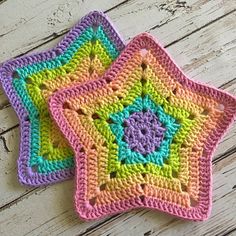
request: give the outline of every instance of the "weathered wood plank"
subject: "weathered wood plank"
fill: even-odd
[[[222,81],[218,83],[225,84],[226,81],[233,79],[236,62],[232,54],[236,55],[233,50],[223,50],[227,47],[229,49],[229,44],[233,49],[233,42],[234,38],[232,34],[227,33],[233,29],[231,25],[236,26],[236,22],[231,19],[234,18],[230,15],[225,18],[190,36],[182,41],[179,42],[169,47],[168,49],[171,53],[172,56],[183,68],[187,63],[188,67],[185,71],[190,77],[193,72],[190,65],[200,72],[196,77],[196,79],[208,78],[208,69],[210,67],[213,80],[209,83],[214,84],[217,79]],[[7,108],[0,110],[0,121],[1,119],[0,128],[1,132],[8,130],[18,124],[18,120],[12,108],[8,106]],[[229,150],[236,148],[234,137],[236,130],[236,126],[234,126],[222,142],[216,151],[215,158],[216,158]],[[222,64],[226,63],[226,53],[232,60],[227,62],[228,72],[222,76],[218,77],[218,69]],[[217,57],[215,56],[210,60],[206,61],[204,55],[208,55],[209,48],[217,51],[221,50]],[[219,43],[215,43],[216,39],[213,37],[207,41],[203,40],[203,38],[210,38],[209,34],[225,35],[224,40],[220,40]],[[7,158],[5,163],[0,166],[0,170],[5,165],[10,165],[16,168],[16,164],[11,158]],[[24,190],[22,193],[12,191],[11,193],[13,198],[17,198],[24,194]],[[228,90],[234,94],[236,94],[234,88],[235,84],[229,84]],[[0,207],[8,203],[7,198],[0,200]],[[2,192],[6,191],[3,183],[1,188]],[[18,136],[16,136],[15,142],[18,143]],[[226,22],[230,23],[226,28]],[[223,89],[227,89],[226,84]],[[195,52],[193,56],[191,52]],[[0,180],[4,182],[4,178]],[[11,160],[10,164],[8,160]],[[47,45],[43,47],[49,46]]]
[[[235,13],[231,13],[236,6],[232,0],[227,1],[219,0],[212,1],[190,0],[186,4],[176,0],[162,1],[151,0],[147,1],[130,0],[126,1],[99,1],[99,4],[91,0],[66,1],[61,0],[56,3],[48,0],[32,1],[24,6],[24,1],[20,1],[16,9],[15,5],[16,1],[6,0],[0,9],[0,21],[5,31],[0,28],[0,35],[12,29],[13,31],[0,38],[0,42],[5,50],[1,50],[6,54],[0,54],[0,62],[12,56],[18,55],[36,47],[37,52],[56,44],[60,37],[52,40],[58,34],[62,34],[76,22],[79,18],[97,5],[104,10],[121,3],[119,7],[112,9],[108,13],[117,26],[119,30],[127,39],[142,31],[148,31],[159,38],[166,45],[172,44],[168,49],[172,56],[188,75],[193,78],[216,86],[220,86],[236,95],[236,83],[228,83],[235,78],[236,56],[235,38],[236,30]],[[106,224],[112,235],[127,235],[127,231],[132,229],[133,235],[167,235],[179,232],[183,235],[191,234],[202,235],[205,231],[207,235],[212,235],[230,232],[235,224],[231,207],[235,202],[235,191],[230,193],[231,181],[235,175],[235,171],[227,177],[221,177],[229,173],[231,168],[235,168],[234,154],[228,155],[236,149],[235,143],[236,125],[229,132],[219,146],[215,154],[221,164],[216,173],[219,173],[217,184],[218,187],[214,187],[214,206],[219,213],[213,212],[213,218],[201,227],[202,223],[186,223],[172,218],[163,214],[158,214],[147,211],[136,211],[117,217],[112,218],[103,225],[101,221],[89,223],[81,223],[74,213],[72,203],[73,188],[72,180],[43,189],[31,190],[18,186],[16,178],[16,159],[18,146],[15,146],[19,139],[18,128],[5,133],[7,129],[17,124],[17,119],[8,106],[7,98],[3,95],[0,88],[0,124],[0,133],[5,132],[0,138],[0,178],[0,208],[7,203],[0,214],[0,235],[19,235],[23,234],[34,235],[69,235],[87,234],[95,235],[108,235]],[[9,19],[10,12],[17,17]],[[233,166],[227,164],[224,160],[230,160]],[[50,24],[49,17],[54,17],[54,21]],[[96,227],[101,224],[98,231],[93,231]],[[227,154],[228,157],[220,161],[225,156],[221,154]],[[26,17],[25,11],[30,12]],[[72,16],[68,13],[72,9]],[[2,18],[7,19],[4,24]],[[226,173],[221,172],[222,167]],[[214,21],[223,17],[215,23]],[[45,11],[40,12],[44,7]]]
[[[127,232],[133,232],[129,235],[158,235],[162,236],[169,235],[202,235],[206,236],[219,235],[224,235],[234,229],[236,222],[235,211],[233,207],[236,203],[236,190],[235,186],[236,166],[236,152],[234,154],[214,165],[213,172],[213,205],[212,214],[209,220],[204,222],[190,222],[179,219],[176,219],[165,214],[147,210],[131,212],[120,217],[115,220],[84,235],[105,235],[115,236],[122,235],[127,235]]]
[[[4,214],[0,213],[0,231],[1,235],[70,235],[82,235],[87,231],[86,235],[127,235],[127,232],[132,232],[132,235],[142,235],[150,231],[150,235],[169,235],[169,233],[178,233],[177,235],[203,235],[222,235],[222,232],[226,232],[232,230],[235,226],[236,220],[233,207],[236,203],[235,181],[236,169],[236,153],[226,158],[215,164],[213,170],[214,176],[213,187],[214,185],[213,196],[213,209],[211,218],[207,221],[202,223],[190,222],[179,220],[166,214],[147,210],[137,210],[110,219],[104,224],[96,228],[96,231],[90,230],[86,230],[103,222],[99,221],[95,222],[81,222],[77,217],[74,212],[72,204],[73,187],[72,180],[43,189],[34,194],[30,195],[28,199],[24,198],[16,204],[4,210]]]
[[[236,13],[233,13],[211,25],[197,32],[173,45],[167,48],[172,57],[189,77],[205,83],[219,87],[231,80],[235,78],[236,62],[236,49],[235,45],[236,25],[235,16],[236,18]],[[9,121],[9,127],[0,124],[0,129],[5,130],[13,125],[15,125]],[[0,119],[2,119],[1,114],[0,115]],[[1,113],[5,116],[4,112]]]
[[[81,222],[75,214],[73,207],[73,181],[67,181],[60,184],[57,184],[50,187],[41,189],[31,195],[27,198],[21,199],[14,205],[9,208],[5,209],[0,215],[0,234],[9,236],[13,235],[52,235],[50,234],[58,235],[57,233],[62,233],[64,229],[76,227],[76,231],[74,233],[78,234],[83,232],[89,227],[95,223],[93,222]],[[49,222],[56,222],[55,226]],[[77,226],[81,226],[78,228]]]
[[[0,204],[1,202],[0,207],[5,203],[7,202],[11,202],[15,200],[17,196],[19,196],[23,195],[29,191],[30,189],[27,188],[20,185],[19,184],[17,177],[17,168],[16,163],[18,154],[19,144],[19,129],[16,128],[9,132],[1,136],[0,137]]]
[[[226,1],[222,0],[207,1],[197,0],[180,1],[174,0],[167,1],[163,0],[158,1],[154,0],[145,1],[133,0],[94,1],[90,0],[85,1],[81,0],[74,1],[62,0],[55,1],[43,0],[31,0],[30,2],[18,1],[15,8],[15,0],[9,0],[4,3],[0,9],[0,20],[2,27],[0,31],[0,45],[4,45],[0,55],[0,62],[23,53],[44,43],[65,32],[81,18],[85,14],[91,10],[96,9],[107,11],[109,15],[125,38],[128,39],[141,32],[146,31],[151,32],[159,37],[161,41],[167,44],[171,43],[212,22],[233,11],[236,7],[233,0]],[[114,8],[117,4],[120,7]]]
[[[6,106],[5,108],[1,109],[0,110],[0,118],[1,122],[0,127],[0,134],[10,128],[20,123],[17,116],[15,112],[11,106]]]
[[[27,51],[53,38],[58,34],[61,34],[66,31],[84,15],[90,11],[97,8],[106,11],[126,1],[124,0],[117,0],[109,1],[101,0],[97,3],[91,0],[86,1],[82,0],[73,1],[63,0],[52,1],[48,0],[40,0],[22,1],[8,0],[0,7],[0,20],[1,24],[0,35],[0,44],[5,46],[1,49],[0,60],[1,62],[5,60]]]

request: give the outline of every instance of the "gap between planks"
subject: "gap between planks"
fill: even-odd
[[[189,36],[188,34],[186,37],[183,38],[185,38]],[[6,133],[5,131],[4,135]],[[169,46],[168,44],[167,46]],[[231,14],[231,13],[230,12],[230,14]],[[54,39],[55,39],[55,38],[54,37]],[[182,40],[182,39],[181,38],[181,40]],[[50,39],[50,41],[51,41],[51,40]],[[174,41],[174,43],[175,43],[175,42]],[[228,83],[228,82],[227,81],[227,83]],[[227,86],[226,87],[227,89]],[[225,89],[225,88],[224,87],[224,89]]]
[[[215,199],[213,203],[213,211],[211,216],[208,221],[202,222],[194,222],[184,221],[178,218],[170,217],[170,220],[164,224],[161,222],[162,225],[157,225],[160,223],[154,221],[148,226],[144,226],[145,230],[141,228],[144,221],[148,225],[148,218],[151,222],[151,218],[155,218],[160,220],[159,217],[155,216],[156,213],[148,210],[136,211],[133,213],[122,214],[119,218],[109,219],[105,222],[98,226],[89,228],[84,232],[78,235],[83,236],[87,235],[92,236],[99,235],[103,236],[108,235],[124,235],[124,233],[127,229],[130,224],[130,232],[134,232],[132,230],[136,231],[136,235],[145,235],[173,235],[175,231],[176,235],[202,235],[206,236],[219,235],[229,235],[230,233],[235,231],[235,227],[236,219],[233,215],[234,209],[229,210],[233,218],[230,225],[228,221],[230,218],[225,220],[224,222],[222,216],[217,216],[219,212],[214,209],[214,205],[219,201],[224,201],[221,199],[227,199],[228,196],[230,196],[232,200],[231,204],[236,203],[235,185],[229,190],[227,194],[220,196],[215,196]],[[233,177],[236,172],[236,166],[235,162],[236,152],[230,155],[228,159],[221,160],[220,162],[215,162],[213,166],[213,174],[215,178],[213,178],[217,183],[218,187],[214,186],[215,188],[215,192],[219,192],[226,180],[232,184],[234,181]],[[218,174],[218,170],[224,178],[224,180],[221,180]],[[160,213],[165,219],[168,215]],[[219,223],[227,225],[216,225]],[[146,214],[145,218],[140,217]],[[223,222],[219,222],[221,218]],[[219,207],[218,211],[222,210]],[[230,202],[228,206],[230,209]],[[218,218],[218,221],[214,220]]]
[[[173,42],[163,47],[168,48],[184,39],[196,33],[201,30],[202,30],[206,27],[208,27],[212,24],[216,22],[216,20],[213,20],[213,21],[199,28],[191,33],[188,34],[184,36],[180,39],[176,40]],[[223,84],[221,84],[219,88],[225,89],[229,86],[226,85],[232,83],[236,80],[234,79],[230,81]],[[2,110],[7,108],[12,105],[10,105],[9,101],[6,101],[2,106],[1,104],[0,110]],[[218,18],[216,18],[220,20],[234,13],[236,11],[234,10],[226,14],[225,15]],[[12,128],[11,126],[10,128],[1,132],[0,130],[0,135],[1,135],[6,132],[11,130]],[[31,52],[37,48],[38,48],[43,45],[40,45],[33,49],[27,52]],[[55,36],[53,39],[45,42],[46,43],[48,43],[55,40]],[[64,32],[62,35],[58,36],[59,37],[60,37],[65,34]]]
[[[16,125],[15,126],[10,128],[10,130],[16,129],[14,128],[18,127],[18,124]],[[3,132],[2,131],[1,135],[6,134],[9,130],[7,130]],[[21,197],[21,196],[17,198],[18,200],[18,201],[23,199],[25,197]],[[221,85],[225,87],[223,88],[227,88],[228,87],[227,84],[223,84],[225,85]],[[11,201],[10,205],[14,204],[14,201]],[[223,158],[222,154],[219,158],[219,159]],[[231,79],[231,83],[228,84],[230,86],[232,82],[232,81]],[[230,150],[230,153],[232,153],[232,150]],[[26,196],[27,196],[27,194],[23,195]],[[6,206],[5,204],[3,207]]]
[[[157,0],[143,1],[136,0],[120,1],[116,0],[117,4],[112,6],[109,2],[110,8],[108,9],[104,9],[104,0],[98,4],[94,3],[92,7],[96,9],[96,7],[101,8],[110,15],[114,23],[117,23],[126,39],[133,35],[140,33],[142,31],[151,31],[155,34],[161,28],[165,27],[161,33],[168,38],[164,40],[167,44],[179,39],[184,35],[189,34],[195,30],[199,29],[204,25],[219,19],[233,10],[236,6],[222,0],[216,0],[212,2],[208,1],[201,2],[197,0],[190,0],[180,6],[178,1],[171,0],[167,2],[162,0],[156,1]],[[11,37],[15,37],[18,35],[22,34],[22,40],[24,37],[23,46],[21,40],[17,45],[13,45],[12,52],[5,51],[9,58],[18,55],[23,55],[28,52],[27,48],[33,49],[58,37],[57,35],[62,35],[71,28],[70,22],[74,23],[78,20],[72,14],[75,10],[79,10],[79,16],[84,13],[85,14],[91,6],[85,1],[77,0],[78,4],[76,5],[74,1],[69,2],[61,1],[57,4],[50,6],[51,10],[43,11],[40,14],[36,15],[35,10],[22,22],[17,18],[12,24],[22,26],[22,31],[20,27],[17,32],[13,32],[13,35],[2,40],[3,45],[4,44],[11,42]],[[27,45],[25,43],[30,36],[26,35],[24,29],[34,19],[42,21],[41,27],[43,26],[47,29],[41,31],[40,35],[46,35],[42,38],[38,35],[33,30],[31,39],[33,42]],[[65,7],[65,12],[64,16],[59,16],[57,24],[51,27],[46,24],[50,20],[52,16],[60,7]],[[32,6],[36,8],[42,9],[47,1],[42,2],[44,5],[40,8],[39,4],[35,5],[36,0],[32,0]],[[166,26],[170,24],[173,29],[173,34],[169,35],[169,29],[165,30]],[[134,27],[130,27],[136,16],[137,21],[133,22],[138,24],[140,28]],[[5,12],[9,11],[10,3],[2,13],[4,23],[4,16]],[[79,4],[83,5],[87,11],[83,10],[78,5]],[[6,27],[5,31],[6,31],[11,32],[12,28]],[[4,55],[0,60],[8,59]],[[173,23],[177,20],[178,23],[174,27]],[[25,10],[21,6],[20,11]],[[123,22],[126,17],[128,21]],[[169,12],[172,12],[168,9],[172,9],[173,14]],[[39,43],[42,41],[46,41],[41,44]],[[224,11],[222,11],[222,7],[224,7]],[[204,18],[200,16],[204,14]],[[143,19],[141,23],[139,19]],[[62,29],[58,28],[62,25]],[[61,23],[62,20],[66,23]],[[152,21],[149,20],[151,16]],[[20,53],[16,53],[20,50]],[[68,12],[70,13],[68,17]],[[44,19],[42,20],[42,15]]]

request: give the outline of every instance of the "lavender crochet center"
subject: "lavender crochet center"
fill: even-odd
[[[155,151],[158,147],[160,147],[162,141],[164,137],[165,130],[166,130],[162,125],[155,114],[149,110],[145,112],[142,111],[133,113],[128,119],[125,119],[124,123],[125,127],[124,132],[125,136],[125,140],[128,144],[130,149],[137,152],[141,153],[142,155],[146,155],[151,153]]]

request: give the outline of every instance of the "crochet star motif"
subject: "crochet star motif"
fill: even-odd
[[[133,104],[126,107],[120,112],[110,115],[108,131],[111,130],[115,137],[115,142],[119,145],[114,149],[118,149],[118,160],[124,163],[130,164],[139,163],[147,163],[151,162],[159,165],[163,165],[164,160],[168,157],[170,145],[172,142],[174,135],[180,126],[175,119],[165,113],[162,107],[154,104],[147,95],[144,97],[138,97]]]
[[[75,86],[56,93],[49,99],[51,113],[73,148],[76,154],[76,188],[75,199],[76,209],[81,218],[88,219],[94,219],[139,207],[145,207],[159,210],[183,218],[193,220],[203,220],[208,218],[211,207],[211,183],[212,179],[211,166],[211,158],[218,142],[232,122],[236,114],[236,98],[220,90],[203,85],[188,79],[174,63],[162,47],[148,34],[142,34],[133,39],[112,66],[102,78],[85,84],[81,86]]]
[[[72,177],[74,172],[74,165],[73,152],[52,120],[47,107],[47,98],[54,92],[60,89],[76,83],[82,83],[102,75],[104,72],[116,58],[124,47],[123,43],[107,17],[102,13],[95,11],[85,16],[81,20],[65,37],[56,47],[48,51],[41,53],[16,59],[5,63],[0,70],[0,78],[6,93],[10,101],[20,118],[21,135],[20,152],[18,162],[18,169],[19,181],[23,184],[34,186],[45,185],[64,180]]]

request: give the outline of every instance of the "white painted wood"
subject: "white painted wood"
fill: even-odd
[[[212,85],[219,87],[231,80],[235,78],[236,64],[236,49],[235,44],[236,26],[236,22],[235,20],[236,14],[232,13],[224,18],[195,33],[171,46],[167,49],[171,56],[190,78]],[[5,127],[5,123],[0,124],[0,130],[5,130],[17,124],[15,123],[16,119],[10,118],[12,122],[9,122],[9,127]],[[10,109],[5,112],[0,112],[0,119],[4,119],[1,114],[3,114],[8,120],[7,116],[12,117]]]
[[[98,9],[105,11],[119,4],[125,0],[115,0],[109,1],[101,0],[96,3],[92,0],[75,0],[71,1],[67,0],[58,0],[54,1],[48,0],[7,0],[0,5],[0,20],[1,24],[0,33],[0,45],[4,45],[1,50],[0,62],[20,54],[24,53],[28,50],[43,43],[44,40],[55,37],[55,34],[63,32],[72,27],[80,18],[91,10]]]
[[[0,48],[0,62],[37,47],[35,51],[40,51],[54,46],[61,37],[51,40],[55,37],[54,32],[61,34],[75,24],[81,16],[93,9],[109,10],[108,14],[127,41],[133,36],[143,31],[151,32],[155,36],[165,45],[175,42],[168,50],[173,58],[186,74],[192,78],[224,89],[236,95],[236,82],[235,78],[236,64],[236,49],[235,45],[236,29],[235,13],[233,11],[236,7],[235,1],[213,0],[215,1],[199,0],[180,1],[176,0],[152,0],[148,1],[134,0],[125,1],[121,0],[104,1],[82,0],[73,1],[65,0],[52,1],[46,0],[5,0],[0,6],[0,45],[4,45]],[[223,235],[235,229],[235,211],[233,207],[236,203],[235,189],[236,163],[236,123],[229,131],[216,150],[214,158],[219,160],[214,167],[214,188],[213,197],[214,201],[212,216],[207,222],[202,223],[186,222],[178,220],[164,214],[146,210],[136,210],[107,220],[92,222],[81,222],[74,213],[72,200],[73,192],[73,181],[68,181],[41,189],[29,189],[18,185],[16,177],[16,162],[19,139],[19,131],[16,127],[8,132],[4,132],[18,124],[18,120],[6,97],[0,87],[0,235],[110,235],[205,235]]]
[[[236,194],[235,189],[231,189],[235,186],[236,164],[235,160],[236,152],[216,165],[214,165],[213,176],[214,180],[213,184],[214,188],[213,193],[213,209],[211,218],[207,221],[202,223],[191,222],[182,220],[178,220],[166,214],[147,210],[137,210],[124,214],[96,229],[91,235],[97,236],[98,235],[142,235],[150,230],[154,233],[151,235],[172,235],[172,233],[178,235],[189,235],[192,231],[196,235],[217,235],[215,234],[229,231],[234,227],[236,222],[234,205],[236,204]],[[0,213],[0,231],[1,235],[25,235],[78,235],[85,231],[90,227],[99,223],[99,221],[93,222],[81,222],[75,215],[72,204],[72,198],[73,190],[72,181],[59,184],[37,191],[37,194],[33,194]]]
[[[17,116],[15,112],[11,106],[7,106],[6,108],[0,110],[0,121],[1,119],[0,127],[0,133],[3,133],[1,132],[5,131],[10,128],[20,123],[19,122],[19,121]]]
[[[1,50],[0,57],[0,62],[23,53],[33,48],[38,46],[55,37],[55,33],[60,34],[66,31],[70,28],[85,14],[94,9],[108,10],[120,3],[126,2],[113,10],[107,13],[127,40],[128,39],[143,31],[151,32],[160,39],[163,44],[168,44],[220,17],[230,12],[236,8],[234,0],[216,0],[212,1],[192,0],[185,1],[169,0],[150,0],[146,1],[134,0],[115,0],[109,1],[101,0],[97,1],[91,0],[59,0],[55,1],[49,0],[7,0],[0,6],[0,21],[2,26],[0,29],[0,45],[4,45]]]
[[[164,236],[175,235],[179,236],[200,235],[208,236],[219,235],[224,235],[234,229],[236,221],[235,215],[236,195],[235,185],[236,167],[236,152],[233,155],[215,165],[213,169],[213,202],[213,207],[211,216],[209,220],[204,222],[191,222],[171,217],[163,213],[157,213],[154,211],[142,210],[144,211],[133,211],[118,218],[86,235],[95,236],[99,235],[103,236],[107,235],[112,236],[119,236],[128,235],[132,236],[141,235],[156,235]],[[69,232],[64,235],[69,235],[70,231]]]
[[[13,202],[16,198],[16,196],[20,196],[24,194],[29,191],[29,189],[20,185],[17,178],[17,167],[16,163],[18,155],[19,141],[19,129],[17,128],[13,130],[12,130],[1,136],[0,141],[0,200],[1,198],[0,204],[0,208],[5,204],[8,202]]]

